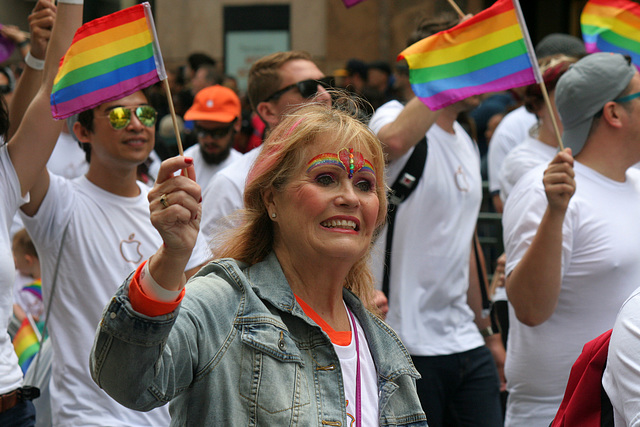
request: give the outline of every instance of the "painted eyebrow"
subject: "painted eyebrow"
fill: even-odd
[[[307,173],[311,172],[315,168],[326,165],[330,165],[339,166],[342,170],[346,170],[344,165],[340,160],[337,154],[333,153],[323,153],[311,159],[307,164]]]

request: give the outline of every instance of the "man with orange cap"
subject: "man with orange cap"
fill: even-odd
[[[235,134],[240,130],[241,124],[240,118],[241,112],[241,106],[239,98],[231,89],[219,85],[215,85],[204,88],[197,93],[193,104],[185,114],[184,119],[195,121],[193,134],[197,137],[197,143],[186,150],[184,155],[193,158],[197,182],[201,187],[205,187],[214,174],[240,157],[242,154],[232,148]]]

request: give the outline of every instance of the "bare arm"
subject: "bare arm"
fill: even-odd
[[[392,161],[402,156],[420,141],[428,130],[435,122],[441,111],[432,111],[415,96],[405,107],[395,120],[382,127],[378,133],[377,137],[381,140],[388,161]]]
[[[43,71],[34,69],[27,65],[24,70],[19,80],[15,90],[9,110],[10,127],[8,133],[10,139],[16,132],[29,105],[38,91],[42,83]],[[39,60],[44,60],[47,48],[55,18],[56,8],[49,0],[39,0],[28,18],[30,26],[31,36],[31,45],[30,52],[32,57]]]
[[[42,83],[33,101],[29,106],[17,131],[8,144],[8,150],[21,185],[21,190],[23,195],[30,191],[34,185],[45,180],[48,188],[48,174],[41,172],[46,171],[45,166],[55,145],[62,127],[62,122],[53,120],[50,105],[50,96],[59,61],[69,47],[74,34],[82,21],[83,6],[78,5],[62,3],[58,6],[56,19],[47,51]],[[37,195],[31,194],[33,208],[34,204],[40,205],[46,191],[45,187],[45,192]]]
[[[575,191],[573,160],[570,149],[566,149],[556,155],[545,172],[543,178],[548,205],[530,247],[506,280],[506,288],[509,300],[515,311],[517,318],[523,323],[529,326],[535,326],[544,322],[552,315],[556,308],[560,292],[562,280],[562,261],[563,223],[570,199]]]

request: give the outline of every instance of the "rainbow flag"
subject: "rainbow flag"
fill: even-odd
[[[36,279],[35,281],[29,284],[24,286],[21,290],[22,291],[30,293],[34,295],[41,301],[42,301],[42,294],[41,279]]]
[[[343,0],[343,2],[347,8],[349,8],[355,5],[364,1],[366,0]]]
[[[14,349],[18,357],[18,362],[24,374],[40,349],[40,343],[38,337],[29,320],[25,317],[13,340]]]
[[[581,28],[586,50],[590,53],[599,52],[613,52],[628,55],[632,58],[632,62],[640,69],[640,5],[634,2],[626,0],[589,0],[581,13]]]
[[[437,33],[414,44],[399,54],[398,59],[406,59],[410,69],[410,81],[414,92],[430,109],[435,110],[445,107],[473,95],[509,89],[542,81],[526,27],[517,0],[498,0],[489,8],[450,29]]]
[[[159,46],[149,3],[145,2],[86,23],[77,30],[70,47],[60,62],[58,73],[55,79],[51,97],[53,118],[61,119],[110,101],[119,99],[167,78]]]

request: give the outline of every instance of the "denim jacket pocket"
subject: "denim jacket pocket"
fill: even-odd
[[[267,319],[263,322],[252,318],[251,321],[238,326],[241,330],[242,353],[239,389],[240,396],[247,400],[251,414],[250,418],[259,419],[263,422],[269,420],[269,425],[289,425],[290,421],[299,417],[302,407],[309,405],[310,401],[307,376],[305,372],[303,359],[299,349],[283,325],[279,326]]]

